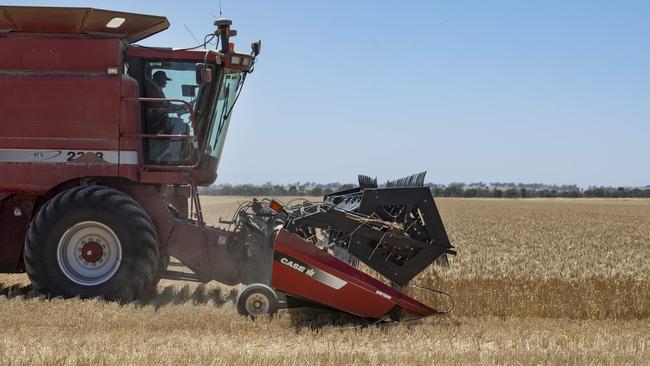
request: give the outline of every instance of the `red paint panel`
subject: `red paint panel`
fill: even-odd
[[[120,134],[119,145],[120,150],[134,151],[138,151],[140,159],[138,166],[130,165],[120,165],[119,170],[119,176],[126,178],[133,181],[137,181],[139,177],[140,166],[142,163],[143,150],[142,152],[142,140],[122,137],[126,134],[136,134],[142,132],[141,111],[139,102],[133,98],[139,97],[139,86],[136,80],[128,76],[122,76],[121,85],[121,102],[120,100],[119,130]]]
[[[121,77],[120,104],[119,118],[120,120],[120,134],[133,134],[142,133],[141,114],[140,102],[136,99],[139,98],[139,83],[133,78],[125,75]],[[138,144],[132,139],[123,139],[120,143],[124,150],[138,150]],[[133,145],[124,145],[130,143]]]
[[[51,138],[43,137],[35,137],[27,136],[23,137],[9,136],[0,136],[0,149],[35,149],[58,150],[81,150],[85,151],[96,150],[117,150],[115,138],[96,139],[92,138],[56,137]],[[0,124],[0,134],[3,129]]]
[[[8,138],[20,140],[25,148],[40,148],[79,149],[79,140],[92,140],[95,145],[93,149],[118,150],[119,130],[120,77],[101,77],[79,76],[58,77],[54,76],[18,76],[0,75],[0,108],[7,117],[0,126],[0,136],[4,137],[0,142],[0,148]],[[48,139],[57,145],[43,144],[43,139]]]
[[[221,55],[212,49],[206,60],[206,50],[182,50],[156,49],[132,47],[127,50],[127,57],[140,57],[150,59],[165,59],[188,60],[194,60],[198,62],[202,62],[205,60],[210,63],[215,62],[220,64]]]
[[[4,191],[23,192],[33,192],[37,194],[41,194],[46,192],[57,185],[75,178],[94,176],[117,176],[118,172],[118,165],[112,164],[77,164],[55,163],[48,164],[28,163],[0,163],[0,190]]]
[[[435,314],[435,310],[395,290],[374,278],[341,261],[335,257],[307,242],[298,236],[283,230],[278,235],[274,244],[276,251],[298,260],[314,268],[319,269],[347,282],[342,288],[336,289],[324,284],[305,274],[279,262],[274,261],[272,283],[274,287],[282,291],[327,305],[331,307],[364,317],[380,318],[385,316],[396,304],[418,315],[425,316]]]
[[[273,262],[273,287],[287,293],[307,299],[353,314],[364,317],[376,318],[380,318],[387,314],[395,304],[377,295],[350,283],[337,290],[333,288],[321,283],[278,262]]]
[[[104,38],[122,38],[129,42],[136,42],[168,28],[170,24],[165,17],[121,12],[109,10],[88,8],[15,6],[0,6],[0,29],[12,31],[7,36],[34,36],[34,33],[45,33],[49,35],[60,33],[56,36],[68,36]],[[108,23],[117,17],[127,20],[117,28],[107,28]]]
[[[2,52],[0,59],[0,69],[8,70],[32,71],[37,70],[83,72],[95,72],[106,74],[108,67],[121,67],[121,51],[123,46],[119,40],[64,39],[60,38],[4,38],[0,39],[0,48]]]
[[[180,172],[176,172],[152,171],[142,171],[140,174],[140,182],[147,184],[189,184],[189,179],[187,173]]]
[[[140,166],[136,165],[125,165],[123,164],[119,166],[119,176],[135,182],[139,181],[140,173]]]

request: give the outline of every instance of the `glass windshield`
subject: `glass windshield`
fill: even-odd
[[[202,87],[196,86],[195,66],[195,62],[161,61],[148,62],[145,72],[145,96],[149,98],[175,99],[184,101],[194,106],[195,99],[201,92]],[[158,103],[159,109],[167,108],[166,115],[178,118],[188,127],[190,133],[193,133],[190,119],[189,112],[184,104],[179,102],[170,102],[166,103]],[[168,129],[173,130],[173,126],[161,126]]]
[[[204,152],[218,160],[221,155],[230,119],[239,88],[240,88],[242,76],[240,71],[236,70],[226,69],[224,72],[223,82],[219,91],[216,111]]]
[[[192,136],[201,134],[204,125],[211,120],[210,112],[213,111],[212,104],[216,90],[216,82],[200,86],[196,84],[196,61],[164,61],[158,60],[145,62],[144,79],[144,96],[148,98],[173,99],[179,101],[145,102],[145,132],[151,134],[176,135]],[[184,165],[193,163],[197,157],[196,145],[187,140],[175,140],[156,138],[151,138],[146,140],[147,146],[147,162],[159,164]],[[194,114],[194,121],[197,131],[193,128],[190,111]]]
[[[198,148],[202,148],[204,152],[200,169],[216,172],[225,141],[231,115],[242,83],[243,76],[240,70],[220,68],[216,65],[209,65],[212,69],[212,81],[204,85],[196,85],[196,61],[181,61],[149,60],[145,62],[144,77],[144,93],[147,98],[167,99],[167,101],[145,101],[145,131],[149,134],[196,136],[198,144],[193,144],[188,140],[153,138],[146,138],[147,162],[156,164],[177,165],[193,165],[198,157]],[[190,114],[190,110],[193,112],[196,131],[193,130]],[[189,109],[186,104],[178,101],[183,101],[190,104]],[[175,102],[168,99],[180,100]]]

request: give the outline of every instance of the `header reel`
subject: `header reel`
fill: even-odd
[[[423,270],[439,258],[445,258],[445,254],[456,254],[454,247],[450,243],[430,190],[423,186],[425,172],[393,181],[389,181],[383,188],[378,187],[375,179],[364,176],[359,176],[359,188],[333,193],[325,196],[324,203],[298,207],[289,212],[290,222],[286,229],[310,236],[315,235],[315,229],[320,229],[325,233],[324,244],[335,249],[336,253],[344,252],[361,261],[387,278],[395,284],[402,287]]]

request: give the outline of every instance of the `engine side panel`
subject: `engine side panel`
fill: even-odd
[[[0,121],[0,191],[45,193],[54,186],[74,178],[90,176],[123,176],[133,179],[137,178],[135,170],[127,167],[138,167],[138,146],[132,141],[120,141],[121,132],[136,132],[140,125],[138,103],[124,98],[138,95],[137,83],[126,75],[108,75],[108,67],[116,68],[121,74],[123,44],[118,40],[100,40],[26,37],[22,38],[0,38],[0,107],[3,117]],[[119,165],[125,166],[120,172]]]

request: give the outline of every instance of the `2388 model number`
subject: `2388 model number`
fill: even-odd
[[[94,154],[98,157],[103,159],[103,152],[79,152],[69,151],[65,154],[67,154],[67,161],[72,161],[75,159],[85,155],[86,154]]]

